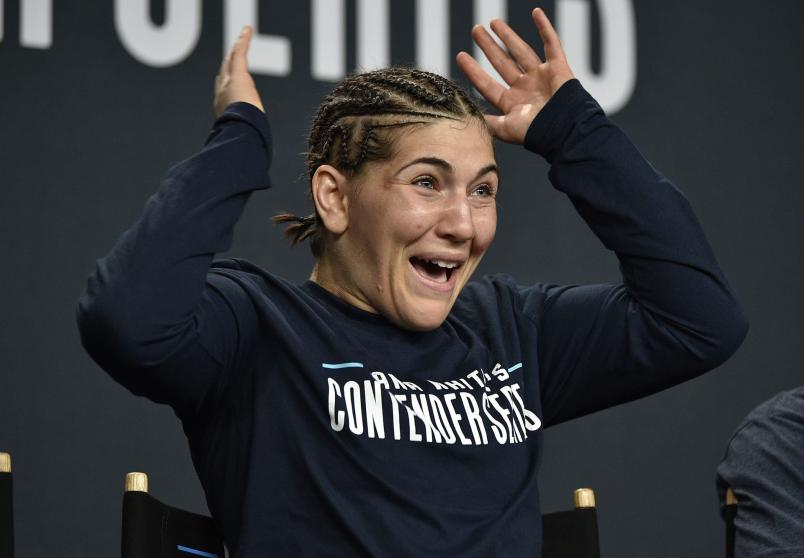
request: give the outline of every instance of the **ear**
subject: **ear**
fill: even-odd
[[[312,178],[312,195],[316,208],[325,228],[330,232],[337,235],[343,234],[348,226],[348,178],[333,166],[325,164],[318,167]]]

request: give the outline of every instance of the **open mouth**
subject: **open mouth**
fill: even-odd
[[[442,260],[418,258],[419,257],[411,257],[410,261],[415,270],[421,275],[435,282],[442,283],[448,283],[454,272],[461,267],[462,263]]]

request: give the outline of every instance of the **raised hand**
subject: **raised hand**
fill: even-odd
[[[228,105],[235,102],[246,102],[255,106],[264,112],[264,108],[252,77],[248,71],[247,58],[248,50],[253,32],[251,26],[245,26],[237,40],[223,60],[215,80],[215,93],[213,105],[215,117],[219,117]]]
[[[495,107],[500,111],[501,115],[485,115],[492,133],[499,139],[513,144],[522,144],[529,125],[555,92],[567,81],[574,77],[568,64],[557,34],[543,10],[536,8],[531,14],[544,45],[546,59],[544,63],[528,44],[502,20],[496,19],[491,21],[490,28],[502,41],[508,52],[501,48],[481,25],[476,25],[472,31],[473,38],[508,87],[500,83],[488,74],[472,56],[465,52],[457,54],[457,64],[477,90]]]

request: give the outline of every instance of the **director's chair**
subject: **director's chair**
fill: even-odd
[[[225,558],[225,552],[222,538],[214,521],[209,517],[172,507],[165,504],[148,494],[148,476],[144,473],[134,472],[126,474],[123,507],[122,530],[122,558],[151,558],[155,557],[198,558]]]
[[[542,515],[542,528],[543,534],[542,557],[547,558],[600,558],[598,526],[594,493],[592,489],[582,488],[574,491],[574,509],[546,514]]]
[[[738,511],[738,502],[735,493],[731,488],[727,488],[726,493],[726,504],[724,513],[724,517],[726,530],[726,558],[734,558],[735,544],[735,521]]]
[[[7,453],[0,453],[0,558],[14,558],[14,536],[13,513],[13,490],[11,464],[11,456]]]

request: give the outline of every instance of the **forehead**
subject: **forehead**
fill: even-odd
[[[411,126],[402,133],[395,144],[394,155],[389,162],[392,167],[418,158],[435,157],[445,160],[458,170],[471,173],[496,161],[491,136],[484,124],[474,119],[468,120],[456,120],[441,118],[432,123],[421,125]]]

